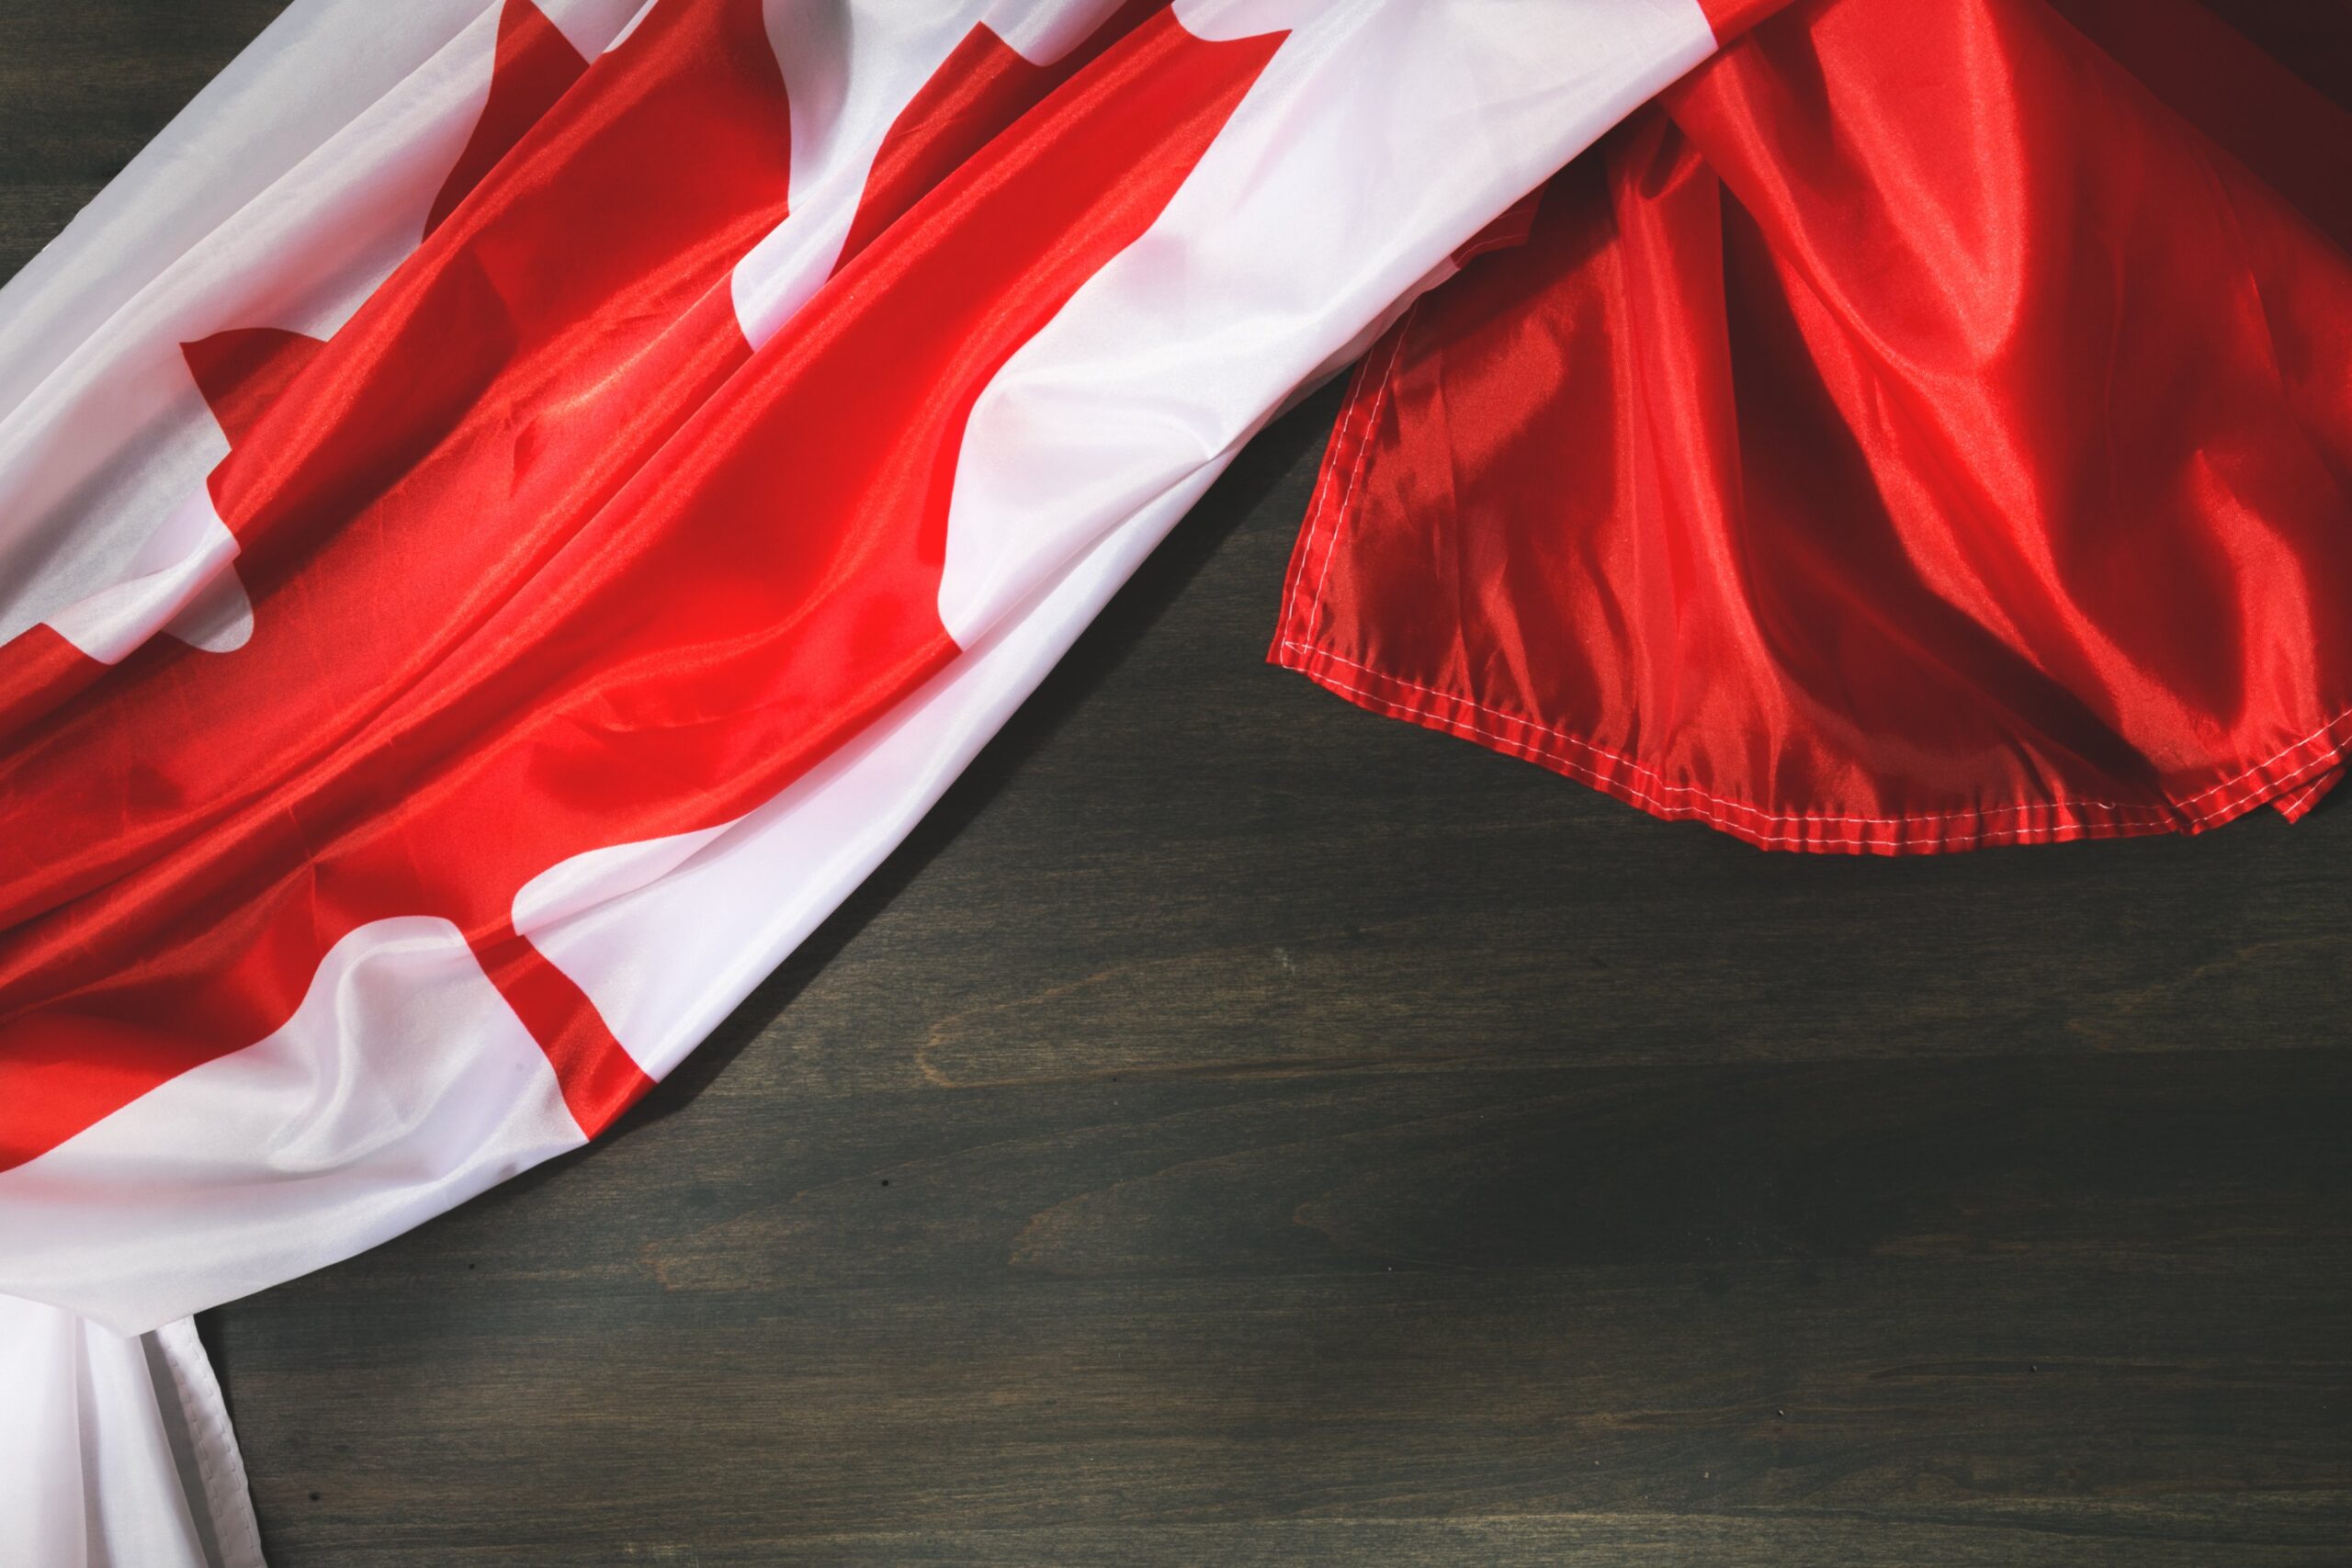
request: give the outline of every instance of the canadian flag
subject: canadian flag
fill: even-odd
[[[13,1353],[50,1364],[92,1335],[165,1330],[175,1399],[203,1401],[187,1314],[348,1256],[593,1135],[682,1058],[897,842],[1230,457],[1291,394],[1347,363],[1492,219],[1768,5],[1652,0],[300,0],[0,297],[0,1280]],[[5,1467],[36,1495],[0,1510],[35,1561],[82,1562],[109,1532],[145,1562],[197,1561],[198,1536],[255,1557],[233,1495],[99,1507],[40,1464]],[[144,1431],[153,1416],[69,1409],[51,1418]],[[25,1454],[43,1445],[40,1409],[21,1417]]]

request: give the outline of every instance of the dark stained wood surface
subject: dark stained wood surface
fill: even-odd
[[[208,1315],[277,1568],[805,1563],[2249,1565],[2352,1562],[2352,807],[2291,829],[2267,815],[2200,840],[2044,848],[1898,863],[1766,856],[1696,827],[1667,827],[1532,767],[1360,712],[1261,662],[1283,561],[1334,401],[1327,393],[1262,437],[907,846],[614,1137],[355,1261]],[[271,0],[0,0],[0,273],[15,268],[278,8]]]

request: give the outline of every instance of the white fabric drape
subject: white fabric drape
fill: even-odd
[[[191,1321],[183,1318],[141,1337],[125,1337],[57,1308],[0,1296],[0,1565],[9,1568],[261,1568],[263,1559],[242,1464],[221,1394]]]

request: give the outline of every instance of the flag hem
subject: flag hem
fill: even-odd
[[[1317,641],[1317,618],[1419,301],[1359,363],[1342,405],[1309,510],[1288,565],[1270,663],[1294,671],[1360,707],[1464,739],[1577,780],[1665,821],[1700,821],[1766,851],[1887,855],[1951,852],[1982,847],[2202,832],[2272,803],[2290,822],[2301,821],[2336,782],[2352,741],[2352,709],[2346,709],[2259,762],[2216,764],[2217,781],[2186,797],[2139,803],[2086,800],[2024,801],[1880,817],[1773,810],[1667,777],[1640,761],[1542,721],[1401,677],[1341,654]]]

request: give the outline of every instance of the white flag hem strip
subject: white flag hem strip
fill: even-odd
[[[85,1563],[141,1568],[261,1568],[263,1558],[243,1466],[220,1389],[192,1323],[183,1318],[140,1337],[123,1337],[60,1309],[0,1296],[0,1563],[35,1568],[78,1568]]]

